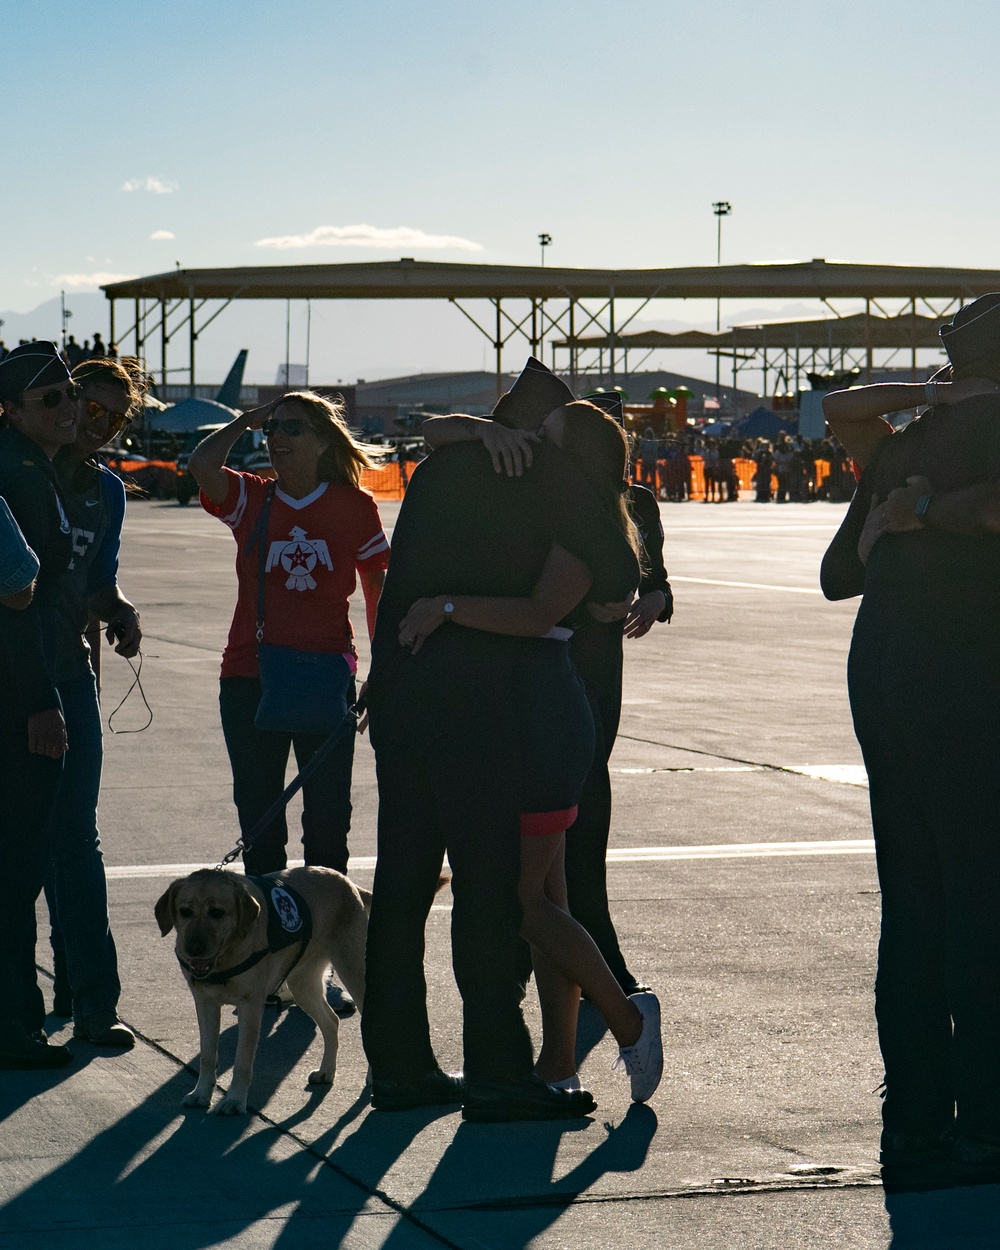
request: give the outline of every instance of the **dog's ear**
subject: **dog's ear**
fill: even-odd
[[[247,936],[261,912],[260,904],[247,887],[235,877],[233,882],[237,913],[237,920],[234,938],[239,941]]]
[[[160,929],[161,936],[165,936],[173,929],[176,919],[175,905],[177,892],[183,883],[183,879],[176,879],[157,901],[154,908],[154,914]]]

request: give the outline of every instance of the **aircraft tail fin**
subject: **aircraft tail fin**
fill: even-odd
[[[248,349],[241,349],[238,354],[222,386],[215,397],[216,402],[223,404],[231,408],[238,408],[244,373],[248,353]]]

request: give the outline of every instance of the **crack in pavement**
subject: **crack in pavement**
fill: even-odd
[[[826,780],[826,778],[811,778],[800,769],[787,766],[775,765],[770,763],[733,756],[718,752],[654,740],[619,732],[616,738],[647,745],[653,745],[664,749],[675,750],[708,758],[724,760],[730,763],[748,767],[755,770],[763,770],[815,780]],[[694,769],[665,769],[656,771],[694,771]]]
[[[704,1197],[733,1196],[749,1194],[880,1187],[882,1183],[878,1172],[870,1169],[812,1165],[804,1165],[802,1170],[759,1177],[721,1177],[709,1181],[629,1194],[597,1194],[569,1191],[424,1208],[417,1209],[441,1212],[498,1212],[520,1209],[640,1202]]]

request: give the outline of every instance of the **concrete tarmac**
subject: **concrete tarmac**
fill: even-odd
[[[614,764],[615,810],[609,880],[614,913],[631,968],[661,992],[667,1062],[662,1087],[647,1107],[630,1105],[626,1079],[610,1069],[617,1050],[593,1009],[584,1006],[579,1043],[582,1076],[600,1105],[593,1118],[570,1124],[464,1125],[457,1113],[372,1114],[363,1092],[365,1067],[356,1017],[342,1025],[337,1083],[325,1091],[306,1086],[320,1046],[311,1021],[297,1010],[267,1018],[246,1119],[222,1119],[179,1107],[197,1069],[197,1029],[191,997],[152,916],[153,903],[173,877],[221,858],[238,833],[217,707],[218,661],[234,605],[234,545],[229,531],[194,506],[142,501],[129,506],[120,582],[140,608],[145,632],[142,682],[155,717],[147,731],[107,735],[101,822],[124,989],[120,1013],[139,1035],[134,1052],[115,1055],[74,1041],[75,1063],[57,1074],[5,1073],[0,1078],[0,1247],[200,1250],[204,1247],[540,1247],[891,1247],[895,1248],[1000,1245],[1000,1197],[992,1187],[885,1200],[877,1175],[880,1067],[871,1000],[879,906],[863,769],[851,726],[843,672],[856,603],[828,605],[817,591],[818,562],[845,511],[839,505],[662,505],[676,605],[675,621],[626,646],[626,702]],[[443,1067],[461,1066],[460,1007],[449,964],[449,894],[443,893],[429,919],[427,970],[435,1043]],[[351,875],[369,885],[375,851],[376,794],[371,749],[362,738],[356,757]],[[105,653],[105,719],[133,681],[125,661]],[[138,730],[146,713],[134,691],[112,722],[118,731]],[[228,1086],[236,1019],[224,1014],[220,1087]],[[51,960],[41,908],[38,962],[49,992]],[[297,857],[298,807],[292,802],[290,858]],[[353,606],[365,672],[364,616]],[[71,1025],[49,1018],[57,1040],[69,1038]],[[537,1040],[538,1014],[530,992],[526,1012]]]

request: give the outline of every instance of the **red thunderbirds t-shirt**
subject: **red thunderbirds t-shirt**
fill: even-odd
[[[387,567],[389,547],[374,499],[367,492],[353,487],[324,482],[306,498],[294,499],[277,488],[271,504],[267,534],[261,536],[265,552],[264,642],[309,651],[355,655],[347,601],[356,588],[356,570],[383,570]],[[202,493],[200,497],[203,508],[231,528],[237,543],[238,600],[222,662],[221,676],[258,676],[256,627],[260,549],[246,550],[262,513],[269,481],[259,477],[226,469],[230,486],[223,504],[215,505]]]

